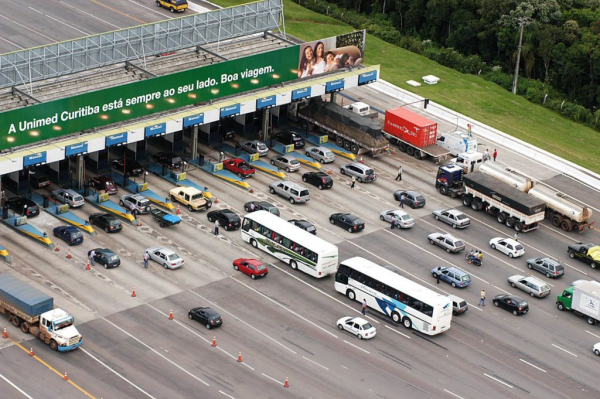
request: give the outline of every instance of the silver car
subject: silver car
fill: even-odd
[[[372,168],[360,163],[350,163],[342,166],[341,165],[340,172],[342,175],[355,176],[359,182],[374,182],[377,178],[377,176]]]
[[[409,214],[401,210],[389,210],[380,212],[380,220],[391,223],[392,217],[395,220],[394,227],[406,229],[413,227],[415,223]]]
[[[301,166],[300,162],[297,159],[290,155],[279,155],[271,158],[271,164],[275,166],[288,172],[291,172],[299,170]]]
[[[121,196],[119,203],[122,207],[126,208],[132,211],[135,208],[139,214],[145,214],[150,212],[152,208],[152,205],[149,199],[139,194],[126,194]]]
[[[267,146],[262,142],[258,140],[253,140],[251,141],[247,141],[241,144],[242,149],[247,152],[252,154],[257,153],[262,157],[267,155],[269,150]]]
[[[462,229],[468,227],[470,224],[470,220],[463,212],[453,209],[448,209],[446,210],[437,210],[433,212],[434,217],[436,220],[440,220],[450,225],[455,229],[459,228]]]
[[[52,198],[64,204],[68,204],[70,207],[75,208],[83,206],[85,203],[83,196],[73,190],[69,189],[56,189],[58,190],[53,190],[51,194]]]
[[[178,269],[184,265],[184,260],[174,251],[168,248],[154,247],[146,248],[145,252],[149,254],[149,258],[157,262],[161,265],[166,269]]]
[[[462,241],[455,237],[449,234],[437,233],[433,233],[428,236],[429,243],[433,245],[437,245],[444,249],[449,253],[457,253],[462,251],[465,249],[465,245]]]
[[[550,287],[543,281],[532,276],[527,277],[520,275],[513,275],[508,278],[509,283],[513,288],[517,288],[529,294],[534,297],[544,298],[550,295],[551,291]]]
[[[527,264],[528,268],[538,271],[543,274],[544,274],[549,278],[558,278],[564,276],[564,267],[556,260],[551,258],[545,257],[536,258],[528,259]]]
[[[277,194],[289,200],[292,204],[309,202],[310,198],[309,191],[306,187],[291,181],[287,180],[285,181],[276,181],[269,184],[269,189],[272,194]]]
[[[330,150],[324,147],[318,146],[320,147],[311,147],[307,148],[305,152],[306,156],[311,158],[322,163],[329,163],[335,161],[335,154]]]

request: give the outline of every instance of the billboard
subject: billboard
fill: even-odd
[[[321,74],[334,71],[343,68],[362,64],[364,59],[365,31],[357,31],[351,33],[310,42],[300,45],[299,62],[297,72],[297,77],[302,78]]]

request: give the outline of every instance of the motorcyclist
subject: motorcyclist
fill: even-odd
[[[482,259],[483,255],[481,251],[479,251],[477,256],[477,260],[478,260],[480,266],[482,263]]]

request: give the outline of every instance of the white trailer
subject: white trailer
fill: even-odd
[[[451,132],[445,133],[437,137],[437,145],[449,150],[452,156],[457,156],[462,153],[466,153],[473,152],[477,151],[477,139],[465,132],[458,130],[456,130]]]
[[[557,306],[559,310],[571,310],[577,315],[585,317],[589,325],[594,325],[600,321],[600,283],[593,281],[588,281],[565,289],[563,293],[557,297]]]

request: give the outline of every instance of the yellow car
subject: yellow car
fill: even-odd
[[[163,7],[167,9],[172,13],[177,12],[185,12],[185,11],[188,7],[188,5],[187,0],[157,0],[155,4],[159,7]]]
[[[204,196],[203,192],[193,187],[178,187],[170,190],[170,196],[171,202],[179,202],[186,206],[191,213],[191,211],[204,210],[209,208],[212,206],[212,202],[206,198]]]

